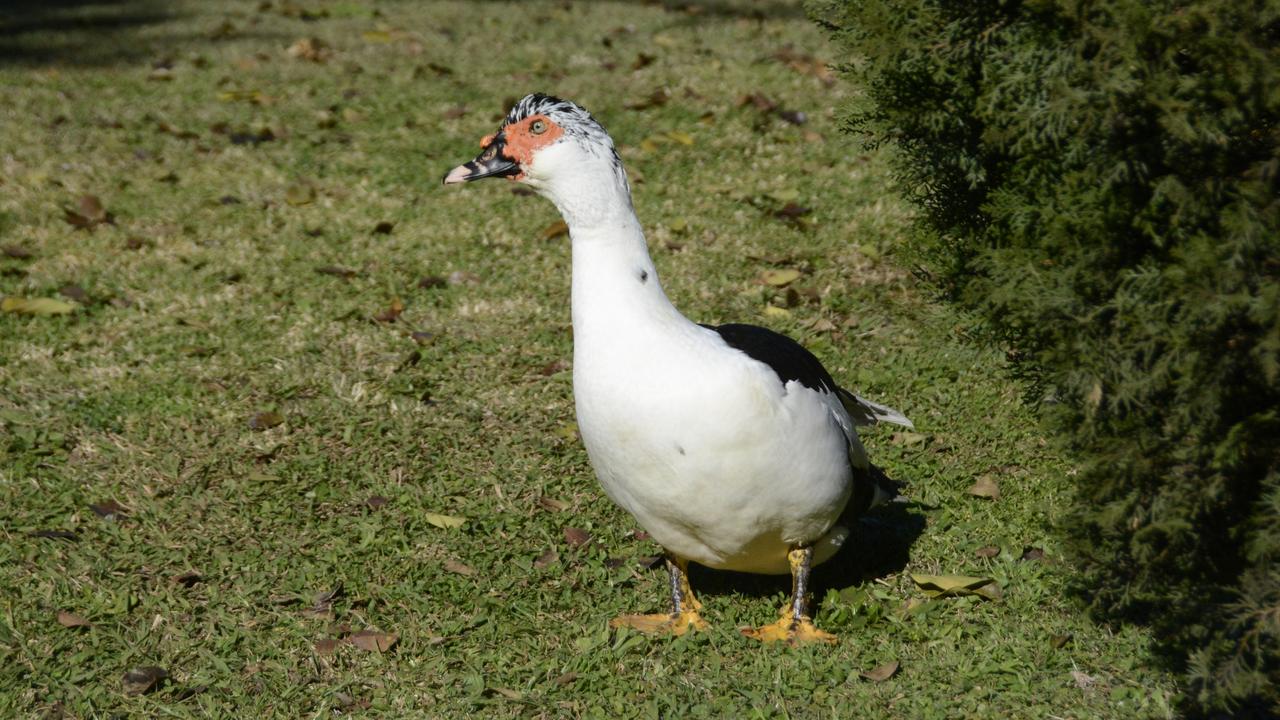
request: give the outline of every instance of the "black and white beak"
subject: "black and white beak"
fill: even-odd
[[[503,133],[499,132],[485,147],[481,154],[471,161],[457,167],[448,172],[443,179],[443,184],[450,184],[466,182],[494,176],[503,177],[516,175],[521,171],[518,163],[504,154],[506,140]]]

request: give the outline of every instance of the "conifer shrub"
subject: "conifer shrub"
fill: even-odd
[[[1026,376],[1045,421],[1081,460],[1076,511],[1062,526],[1079,569],[1078,593],[1103,621],[1150,623],[1162,658],[1186,674],[1184,711],[1205,716],[1280,717],[1280,308],[1280,6],[1276,0],[966,0],[821,0],[810,8],[850,52],[844,71],[867,93],[848,118],[848,128],[872,145],[891,144],[900,188],[919,208],[913,251],[945,295],[973,313]]]

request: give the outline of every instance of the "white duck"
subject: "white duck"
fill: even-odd
[[[899,412],[857,397],[838,387],[816,358],[793,340],[765,328],[737,324],[709,327],[687,320],[664,294],[633,206],[625,172],[608,133],[580,105],[541,94],[531,94],[514,105],[498,132],[481,140],[482,154],[444,176],[446,185],[499,175],[527,185],[556,204],[568,226],[572,244],[573,383],[578,424],[590,460],[608,497],[627,510],[665,551],[673,604],[672,613],[621,616],[612,625],[677,634],[705,626],[686,576],[689,560],[720,569],[793,576],[793,597],[777,623],[742,633],[765,641],[834,642],[836,637],[815,628],[808,614],[809,568],[833,555],[850,533],[836,519],[853,516],[889,496],[877,480],[884,478],[869,462],[854,426],[884,420],[911,426]]]

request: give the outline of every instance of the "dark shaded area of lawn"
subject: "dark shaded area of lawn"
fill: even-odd
[[[192,30],[190,22],[178,26],[179,12],[162,0],[7,0],[0,4],[0,66],[51,67],[100,67],[135,64],[193,51],[233,34],[219,28],[221,6],[211,3],[206,29]],[[237,28],[234,36],[242,38],[252,29]]]
[[[242,13],[251,7],[209,3],[207,32],[192,32],[188,22],[178,31],[178,13],[164,0],[7,0],[0,4],[0,66],[107,66],[142,63],[193,50],[233,35],[241,38],[253,32],[251,27],[238,27],[234,19],[220,21],[220,15]],[[660,6],[672,13],[682,23],[803,17],[804,11],[800,0],[631,0],[637,5]],[[528,3],[530,10],[540,6],[573,7],[573,2]],[[292,4],[303,10],[311,10],[306,2]],[[321,12],[326,5],[316,2],[314,9]],[[277,10],[285,4],[277,1],[270,4]],[[224,29],[219,22],[231,23]],[[164,25],[173,25],[167,32]]]

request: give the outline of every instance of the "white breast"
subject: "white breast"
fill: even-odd
[[[724,345],[713,332],[687,322],[684,327],[631,328],[608,343],[575,337],[574,385],[579,427],[590,458],[606,494],[631,513],[659,544],[676,554],[714,568],[766,573],[788,573],[786,553],[793,546],[818,540],[830,529],[850,494],[849,440],[833,413],[830,396],[791,382],[784,386],[770,368]]]

